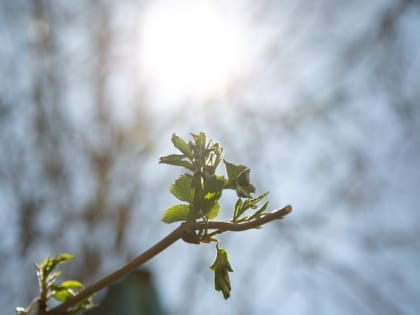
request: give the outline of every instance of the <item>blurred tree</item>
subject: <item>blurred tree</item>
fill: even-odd
[[[264,190],[272,186],[273,204],[288,201],[295,205],[294,226],[290,224],[264,229],[261,238],[244,246],[244,241],[233,236],[226,240],[233,257],[252,254],[255,259],[245,271],[235,270],[233,282],[246,284],[228,303],[218,304],[218,314],[259,314],[263,313],[324,314],[417,314],[420,307],[417,284],[420,246],[418,205],[420,129],[419,96],[420,77],[419,46],[420,9],[418,1],[319,1],[315,2],[241,1],[237,11],[253,18],[250,23],[256,34],[252,45],[264,44],[265,49],[253,74],[236,82],[222,100],[216,99],[190,108],[155,112],[135,62],[137,26],[146,1],[37,1],[1,1],[0,4],[0,200],[0,281],[2,310],[21,304],[24,290],[28,299],[34,295],[36,283],[27,280],[33,263],[50,252],[67,251],[75,254],[79,267],[65,273],[86,283],[113,268],[163,231],[156,227],[159,209],[165,209],[166,201],[153,199],[153,190],[168,186],[166,177],[154,169],[156,157],[166,149],[162,143],[149,143],[158,134],[166,144],[168,134],[204,130],[230,148],[232,160],[242,160],[259,174],[256,185]],[[206,252],[186,251],[180,246],[173,255],[188,256],[188,261],[167,256],[153,264],[157,287],[164,291],[163,300],[170,304],[171,314],[209,314],[214,312],[215,296],[209,296],[203,261]],[[268,273],[259,275],[253,272],[256,264]],[[239,132],[243,138],[231,143]],[[266,245],[273,249],[267,255]]]
[[[163,315],[165,314],[160,303],[158,295],[153,285],[150,272],[139,270],[132,273],[114,285],[109,288],[105,296],[99,302],[99,306],[85,313],[87,315]]]
[[[3,191],[7,191],[11,202],[10,208],[5,204],[1,205],[2,218],[16,222],[3,231],[9,236],[12,248],[18,250],[15,259],[23,261],[38,261],[40,253],[72,251],[86,268],[69,270],[73,277],[92,281],[105,267],[103,258],[113,253],[122,262],[131,251],[126,245],[125,234],[133,210],[141,195],[139,188],[142,184],[139,175],[143,159],[149,154],[148,132],[148,119],[142,108],[141,98],[132,101],[136,104],[122,104],[133,107],[129,121],[117,122],[111,109],[114,104],[109,100],[111,73],[116,70],[109,67],[110,43],[114,36],[107,27],[110,22],[109,12],[113,8],[105,2],[75,6],[63,2],[54,4],[41,0],[37,0],[28,5],[2,3],[3,25],[10,25],[2,31],[6,57],[9,49],[17,58],[12,58],[12,82],[5,78],[1,89],[0,98],[3,109],[1,139],[2,152],[9,152],[0,158],[0,177]],[[33,295],[36,283],[25,285],[27,296]],[[79,32],[76,25],[87,23],[92,27]],[[98,237],[107,242],[98,247]],[[2,287],[8,286],[8,281],[2,281]],[[2,265],[10,263],[3,259]],[[0,66],[5,67],[6,59]]]

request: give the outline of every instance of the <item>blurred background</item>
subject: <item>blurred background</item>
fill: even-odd
[[[230,253],[232,294],[227,302],[213,287],[213,275],[209,268],[216,254],[212,245],[195,246],[179,242],[146,264],[147,278],[155,286],[161,308],[165,314],[341,314],[420,314],[420,241],[420,2],[407,0],[369,1],[254,1],[248,0],[226,1],[78,1],[0,1],[0,289],[0,308],[12,315],[15,307],[27,305],[38,292],[32,264],[51,254],[70,252],[76,256],[65,270],[65,277],[78,279],[87,284],[116,269],[176,227],[159,222],[163,210],[176,201],[166,189],[180,172],[172,167],[158,164],[159,156],[174,152],[169,139],[174,132],[188,139],[190,132],[204,131],[223,145],[227,160],[248,165],[258,193],[268,190],[271,210],[291,203],[295,211],[281,222],[274,222],[259,230],[221,236],[221,246]],[[234,197],[227,194],[221,216],[228,219]]]

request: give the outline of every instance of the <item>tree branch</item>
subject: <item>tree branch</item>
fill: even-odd
[[[269,222],[274,220],[281,219],[292,211],[292,207],[289,205],[279,209],[275,210],[269,213],[266,213],[254,219],[241,223],[233,223],[221,221],[210,221],[206,224],[208,229],[215,229],[220,232],[216,234],[222,233],[226,231],[242,231],[250,229],[256,228]],[[201,225],[205,225],[203,222]]]
[[[107,287],[115,281],[125,275],[131,272],[155,256],[186,235],[198,230],[207,229],[215,230],[210,235],[214,235],[229,231],[242,231],[255,228],[274,220],[281,219],[292,211],[292,207],[289,205],[283,208],[264,214],[257,218],[241,223],[235,223],[220,221],[196,222],[185,222],[183,223],[160,241],[119,269],[96,282],[65,302],[46,312],[49,315],[60,315],[64,313],[70,308],[95,293]]]

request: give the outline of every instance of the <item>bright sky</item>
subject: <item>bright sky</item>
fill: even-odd
[[[147,84],[164,100],[172,103],[188,100],[196,101],[216,97],[222,94],[236,78],[243,74],[248,59],[245,34],[247,34],[243,19],[236,10],[236,17],[214,2],[208,1],[194,1],[174,2],[161,1],[152,3],[146,11],[141,25],[140,40],[140,60],[142,75],[146,77]]]

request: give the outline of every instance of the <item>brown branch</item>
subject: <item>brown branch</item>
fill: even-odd
[[[263,215],[259,217],[243,223],[233,223],[220,221],[196,222],[184,222],[164,238],[141,254],[119,269],[96,282],[65,302],[46,312],[49,315],[59,315],[65,313],[68,309],[97,292],[107,287],[112,283],[123,276],[131,272],[167,248],[178,240],[195,231],[205,229],[203,228],[215,230],[211,235],[219,234],[228,231],[242,231],[255,228],[274,220],[281,219],[292,211],[291,205]]]
[[[64,313],[71,307],[95,293],[105,288],[118,279],[134,270],[139,266],[143,264],[164,250],[182,237],[184,230],[183,224],[181,225],[164,238],[128,263],[124,266],[112,273],[106,276],[90,286],[86,288],[78,294],[70,299],[47,312],[48,315],[59,315]]]
[[[269,222],[274,220],[281,219],[292,211],[292,207],[289,205],[279,209],[275,210],[269,213],[266,213],[254,219],[241,223],[235,223],[214,221],[210,221],[206,224],[208,229],[215,229],[221,232],[216,234],[222,233],[226,231],[242,231],[250,229],[256,228]]]

